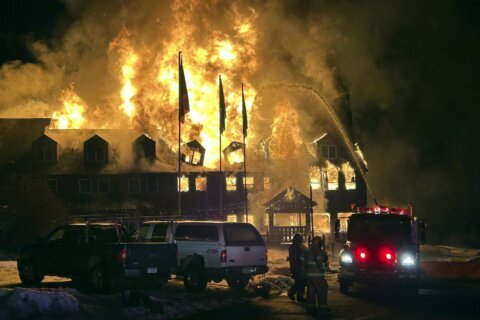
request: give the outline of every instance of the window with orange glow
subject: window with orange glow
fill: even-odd
[[[230,176],[226,177],[226,190],[229,191],[236,191],[237,189],[237,180],[236,176]]]
[[[197,176],[195,180],[195,183],[196,191],[206,191],[207,189],[207,177],[205,176]]]
[[[189,190],[189,180],[187,176],[182,176],[179,180],[177,186],[178,187],[180,192],[188,192]]]

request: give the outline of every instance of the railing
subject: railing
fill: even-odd
[[[273,227],[270,231],[269,229],[268,238],[269,243],[270,242],[281,243],[291,242],[294,235],[298,233],[304,236],[306,235],[307,231],[307,227],[305,226],[284,226],[280,227]]]

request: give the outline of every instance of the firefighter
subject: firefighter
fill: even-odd
[[[307,310],[313,314],[317,311],[321,314],[329,313],[331,311],[327,306],[327,301],[328,285],[325,278],[325,273],[328,263],[328,257],[325,251],[322,247],[322,241],[321,237],[315,236],[312,240],[311,246],[304,253],[303,258],[307,287]]]
[[[298,302],[305,302],[304,293],[306,284],[305,281],[304,270],[302,261],[302,257],[304,253],[305,249],[303,242],[303,237],[298,233],[293,236],[291,247],[290,245],[289,250],[289,258],[291,274],[293,279],[294,279],[294,283],[291,287],[288,292],[288,296],[291,300],[295,300],[295,297]]]

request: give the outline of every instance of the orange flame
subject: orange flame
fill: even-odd
[[[303,142],[298,123],[298,114],[294,109],[290,103],[285,102],[277,106],[276,114],[272,126],[272,134],[269,143],[270,155],[273,160],[284,160],[298,158],[300,151],[300,147]]]
[[[118,49],[120,56],[118,63],[120,66],[120,72],[122,79],[122,83],[123,83],[120,94],[122,101],[120,108],[130,120],[135,115],[136,111],[135,105],[133,99],[137,92],[138,91],[133,84],[133,80],[136,74],[135,68],[138,62],[139,58],[128,40],[129,34],[124,28],[115,40],[110,45],[110,50]]]
[[[184,54],[184,67],[190,103],[190,110],[182,127],[182,143],[197,139],[206,150],[204,166],[213,168],[218,166],[219,158],[218,74],[222,75],[227,110],[226,129],[222,138],[222,147],[226,148],[233,141],[242,141],[241,90],[241,83],[245,83],[245,96],[248,114],[250,114],[256,91],[248,80],[257,71],[257,61],[255,49],[257,33],[253,25],[257,16],[253,9],[246,13],[239,13],[233,5],[230,11],[232,25],[224,30],[219,30],[207,21],[205,26],[212,28],[211,36],[200,39],[196,34],[198,26],[192,23],[193,17],[197,15],[195,8],[205,4],[199,1],[186,6],[181,1],[174,1],[171,6],[175,27],[149,47],[136,45],[136,35],[123,28],[115,39],[110,43],[109,51],[116,62],[115,73],[121,84],[118,95],[120,102],[112,102],[129,122],[130,127],[146,133],[161,132],[162,137],[173,150],[177,149],[178,81],[178,70],[177,53],[182,50]],[[66,112],[73,116],[74,112],[62,111],[55,113],[59,128],[82,128],[84,120],[91,124],[95,114],[88,113],[89,120],[83,119],[83,110],[90,110],[82,103],[82,121],[65,120],[63,116]],[[115,118],[108,123],[121,123],[122,119]],[[248,139],[254,139],[254,132],[249,132]],[[109,107],[98,110],[109,110]]]
[[[60,95],[60,100],[62,101],[63,109],[62,111],[57,111],[52,114],[53,123],[53,127],[59,129],[82,128],[84,124],[85,120],[83,115],[86,109],[85,104],[79,96],[74,92],[73,85],[68,88],[62,91]]]

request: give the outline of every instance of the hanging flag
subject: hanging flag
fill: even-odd
[[[244,91],[243,84],[242,82],[242,114],[243,130],[243,134],[245,138],[247,136],[248,126],[248,119],[246,107],[244,95]]]
[[[188,94],[185,76],[183,67],[182,54],[183,53],[179,52],[179,121],[184,124],[185,115],[190,111]]]
[[[219,77],[219,103],[220,123],[220,134],[222,134],[225,130],[226,109],[226,108],[222,82],[221,77],[220,75]]]

